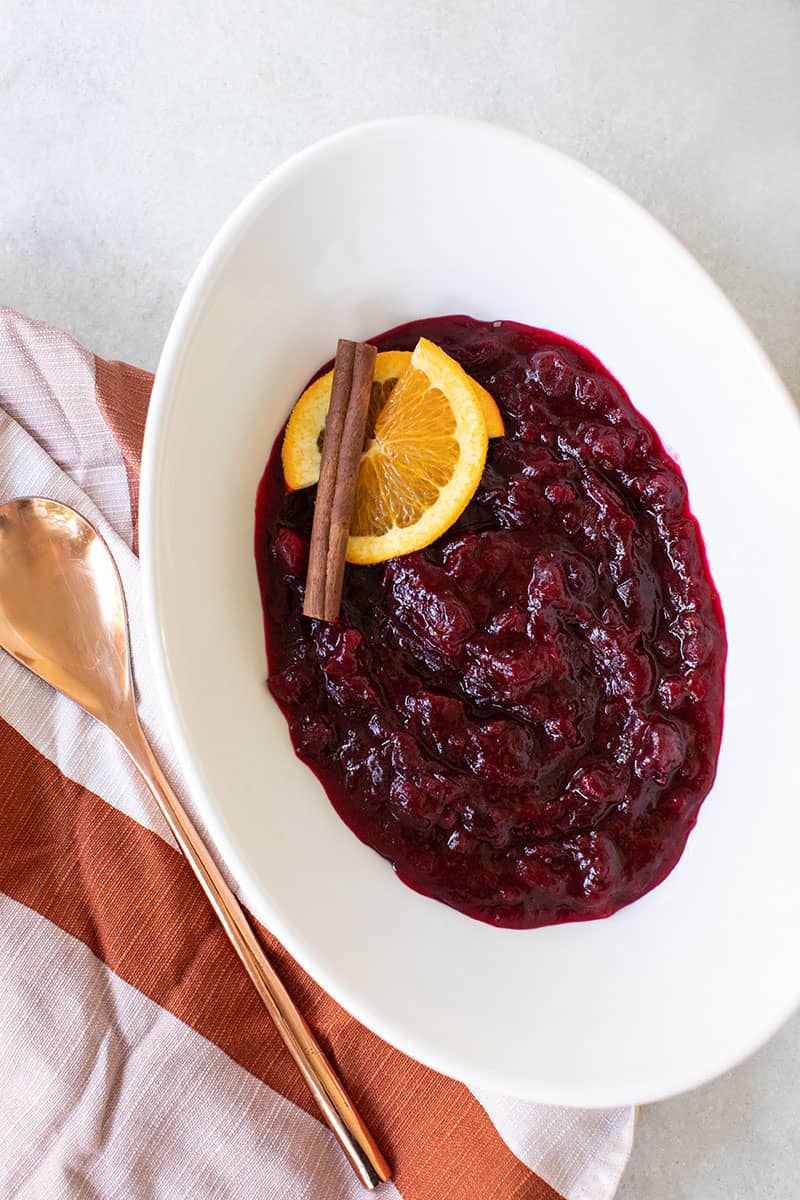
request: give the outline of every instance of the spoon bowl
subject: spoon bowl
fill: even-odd
[[[99,535],[80,514],[62,504],[38,496],[11,501],[0,507],[0,644],[22,664],[109,726],[133,699],[127,627],[127,615],[121,581],[114,560]]]

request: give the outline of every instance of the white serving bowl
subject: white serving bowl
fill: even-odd
[[[741,319],[686,251],[632,201],[585,168],[549,149],[488,125],[434,117],[364,125],[317,144],[272,173],[230,217],[204,256],[177,311],[159,367],[147,427],[141,493],[141,544],[148,625],[164,710],[194,800],[249,905],[313,977],[357,1018],[408,1054],[462,1080],[543,1102],[600,1106],[655,1099],[695,1086],[737,1062],[772,1034],[800,1000],[800,804],[797,763],[799,431],[786,391]],[[521,932],[493,929],[410,891],[337,817],[315,777],[293,754],[284,719],[267,691],[262,619],[253,553],[253,498],[271,447],[302,385],[344,336],[362,339],[414,317],[451,313],[517,320],[566,334],[599,356],[675,453],[685,473],[724,607],[730,644],[725,727],[717,780],[678,866],[663,885],[608,920]]]

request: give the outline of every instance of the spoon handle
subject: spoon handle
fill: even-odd
[[[323,1117],[337,1139],[362,1184],[370,1190],[391,1177],[391,1170],[331,1064],[265,955],[238,901],[219,870],[181,803],[165,778],[134,712],[114,732],[152,792],[173,834],[285,1044],[312,1093]]]

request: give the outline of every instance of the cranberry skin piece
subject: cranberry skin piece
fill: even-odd
[[[550,397],[563,397],[572,390],[575,376],[574,372],[564,356],[557,351],[543,350],[533,355],[530,360],[530,364],[534,378],[539,387]]]
[[[577,494],[574,488],[570,484],[558,483],[546,485],[544,490],[544,494],[547,500],[556,507],[564,507],[574,503],[577,498]]]
[[[610,840],[597,832],[576,835],[566,846],[572,853],[582,892],[585,897],[595,901],[607,899],[619,876],[619,861],[618,856]]]
[[[289,666],[277,674],[270,677],[268,681],[269,690],[278,702],[287,705],[299,705],[307,698],[313,687],[313,682],[310,670],[305,664],[300,663]]]
[[[450,344],[442,347],[453,357],[469,372],[479,367],[484,367],[498,359],[503,352],[503,343],[500,336],[491,332],[482,332],[478,334],[461,337]]]
[[[517,860],[515,869],[517,875],[530,891],[534,893],[543,893],[549,897],[558,895],[565,890],[565,880],[562,868],[555,868],[547,862],[535,857],[522,857]],[[542,847],[537,847],[525,852],[533,855],[542,853]]]
[[[295,741],[299,753],[316,761],[323,761],[327,759],[330,747],[335,744],[336,735],[334,727],[330,720],[318,714],[304,716],[295,731]]]
[[[603,676],[609,693],[635,700],[643,700],[653,687],[654,675],[652,664],[646,654],[635,649],[631,646],[629,637],[618,631],[598,626],[591,631],[589,638],[598,668]]]
[[[363,785],[368,792],[376,796],[380,796],[387,777],[387,773],[384,758],[379,748],[373,746],[368,749],[362,761],[359,765],[361,776],[365,777]]]
[[[509,480],[504,497],[500,497],[494,506],[495,514],[498,521],[504,528],[518,528],[527,526],[541,514],[544,508],[540,489],[537,484],[523,477],[519,477]]]
[[[641,780],[651,780],[663,787],[668,783],[672,775],[683,762],[686,755],[686,747],[685,736],[677,726],[669,722],[654,718],[645,725],[640,735],[633,768]]]
[[[578,745],[581,739],[580,733],[574,721],[566,715],[545,718],[543,724],[544,732],[552,743],[559,748],[573,748]]]
[[[562,605],[568,600],[568,589],[563,566],[556,555],[538,555],[533,561],[533,569],[528,588],[528,607],[534,613],[549,605]]]
[[[664,631],[659,637],[655,643],[655,648],[660,660],[666,664],[671,666],[678,663],[680,655],[680,643],[678,638],[668,631]]]
[[[595,570],[587,560],[575,554],[570,554],[563,557],[565,575],[568,581],[569,587],[572,594],[582,599],[589,598],[597,589],[597,578]]]
[[[450,835],[447,840],[447,848],[451,851],[463,855],[469,854],[475,849],[476,842],[475,836],[463,829],[455,829]]]
[[[515,607],[511,607],[501,610],[491,618],[487,626],[487,632],[495,634],[522,635],[527,627],[527,613]]]
[[[471,533],[453,539],[444,546],[442,553],[443,560],[449,579],[456,581],[461,589],[473,589],[487,582],[496,583],[506,570],[513,556],[514,548],[507,534],[487,533],[478,535]]]
[[[377,740],[388,743],[392,738],[395,732],[394,725],[392,721],[383,712],[375,711],[370,714],[367,723],[367,727],[371,733]]]
[[[642,502],[649,511],[658,515],[664,514],[671,515],[680,513],[686,501],[686,487],[684,481],[674,472],[663,468],[652,472],[639,488]]]
[[[389,791],[389,800],[391,804],[399,813],[413,824],[426,828],[430,826],[432,817],[436,815],[437,810],[436,805],[431,804],[428,792],[420,786],[415,778],[397,777],[391,784]]]
[[[521,457],[515,455],[513,461],[513,468],[523,476],[539,480],[542,487],[549,482],[560,483],[564,480],[565,464],[561,459],[556,458],[551,450],[541,446],[523,446],[524,452]]]
[[[274,552],[288,575],[305,578],[308,566],[309,550],[309,541],[291,528],[280,527],[275,535]]]
[[[514,360],[484,380],[485,386],[494,397],[502,397],[502,406],[505,412],[515,418],[528,417],[534,409],[531,394],[531,386],[534,377],[532,370],[526,361]]]
[[[369,681],[362,661],[361,648],[363,644],[363,636],[357,629],[331,625],[318,622],[322,630],[315,632],[317,647],[329,694],[343,704],[373,705],[377,698],[376,693]]]
[[[692,673],[688,678],[690,689],[690,697],[694,702],[701,703],[707,698],[711,685],[711,678],[708,673],[700,670]]]
[[[448,758],[459,760],[463,757],[467,722],[463,704],[458,698],[429,691],[421,691],[415,695],[407,696],[405,706],[410,718],[411,725],[441,755]]]
[[[584,431],[584,442],[600,466],[608,470],[622,470],[626,464],[627,456],[623,440],[616,430],[601,426],[591,425]]]
[[[447,660],[456,655],[475,627],[473,619],[466,605],[453,595],[451,586],[442,570],[426,561],[419,553],[404,559],[394,559],[387,564],[384,580],[391,594],[396,614],[431,649]]]
[[[691,684],[689,680],[682,677],[669,677],[665,676],[658,683],[658,693],[663,705],[668,711],[677,710],[685,701],[693,699]]]
[[[466,763],[476,778],[489,785],[497,783],[508,786],[520,786],[524,783],[531,764],[534,745],[532,736],[529,731],[514,722],[503,720],[496,720],[469,729],[465,754]]]
[[[684,661],[691,667],[696,667],[707,660],[713,651],[714,644],[712,636],[707,626],[697,614],[689,612],[682,616],[677,623],[676,631],[681,641],[681,645]]]
[[[574,387],[575,397],[581,407],[590,412],[599,413],[606,410],[612,397],[605,381],[593,375],[579,373],[576,377]]]
[[[559,670],[560,665],[549,647],[536,645],[521,639],[519,644],[499,647],[485,641],[471,644],[469,648],[470,660],[464,674],[463,685],[466,693],[478,701],[491,702],[502,701],[513,705],[523,702],[534,688],[542,685]]]
[[[667,541],[668,555],[673,566],[687,583],[690,597],[697,577],[702,577],[702,560],[696,527],[690,520],[681,519],[670,523]]]
[[[433,771],[422,769],[408,778],[398,777],[393,780],[389,789],[389,801],[411,823],[423,829],[444,823],[445,827],[452,827],[452,819],[448,819],[448,801],[456,799],[458,794],[454,781],[439,770]]]
[[[392,769],[400,775],[409,775],[423,766],[423,759],[418,742],[406,732],[399,731],[392,734],[387,743],[390,755]]]
[[[324,673],[331,680],[344,683],[363,678],[360,651],[364,639],[359,631],[352,628],[329,626],[327,635],[318,643]]]
[[[578,768],[569,782],[565,827],[579,827],[596,826],[607,816],[611,809],[625,799],[628,781],[627,774],[619,769],[615,771],[600,763]]]

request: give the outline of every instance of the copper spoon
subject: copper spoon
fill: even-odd
[[[120,576],[107,544],[89,522],[75,510],[53,500],[35,497],[15,500],[0,506],[0,645],[19,662],[75,702],[111,730],[131,758],[155,798],[177,842],[330,1127],[363,1185],[371,1189],[392,1176],[390,1169],[333,1068],[263,952],[239,904],[158,765],[139,720],[134,693],[126,606]]]

